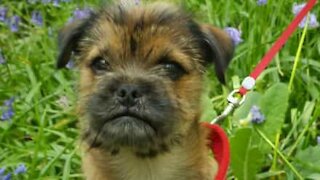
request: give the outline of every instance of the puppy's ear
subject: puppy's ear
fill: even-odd
[[[85,32],[89,27],[90,19],[92,18],[87,18],[89,19],[76,20],[73,22],[68,24],[63,28],[60,31],[58,37],[58,43],[59,51],[57,61],[57,68],[63,68],[67,64],[71,57],[72,53],[73,52],[77,52],[78,50],[79,42],[83,37]]]
[[[233,56],[234,50],[234,45],[232,41],[232,40],[227,33],[220,29],[212,26],[210,25],[202,25],[201,28],[202,31],[204,36],[204,40],[202,45],[204,56],[205,62],[206,64],[210,64],[214,63],[215,67],[216,74],[220,82],[225,84],[225,80],[224,73],[229,63]]]

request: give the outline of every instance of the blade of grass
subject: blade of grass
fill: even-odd
[[[264,133],[259,130],[260,129],[254,128],[261,138],[269,144],[277,153],[285,163],[291,170],[296,176],[298,179],[302,180],[304,179],[301,175],[296,169],[289,161],[287,157],[278,149],[276,147],[264,134]]]
[[[309,14],[308,14],[304,29],[303,30],[302,36],[300,40],[298,48],[296,54],[294,62],[293,70],[292,70],[290,79],[288,87],[289,88],[289,92],[291,92],[293,84],[293,81],[296,73],[297,67],[301,58],[300,59],[301,52],[303,45],[304,41],[307,31],[309,20]]]
[[[47,164],[41,171],[39,175],[39,177],[43,176],[56,161],[64,154],[65,150],[69,149],[72,144],[73,146],[75,141],[76,141],[75,139],[72,141],[66,146]]]
[[[74,149],[70,154],[66,161],[63,170],[64,168],[63,173],[62,180],[68,180],[70,178],[71,166],[71,161],[77,150],[78,149]]]

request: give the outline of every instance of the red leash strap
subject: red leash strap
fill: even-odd
[[[214,124],[204,123],[202,124],[210,130],[210,131],[208,139],[210,140],[209,144],[208,145],[212,151],[214,155],[214,157],[218,164],[218,170],[216,176],[215,175],[215,180],[225,180],[226,178],[230,160],[230,151],[228,138],[226,134],[223,129],[219,126]]]
[[[305,6],[286,29],[272,47],[265,55],[262,59],[260,63],[258,64],[250,75],[251,76],[251,82],[253,77],[253,81],[257,78],[268,65],[276,54],[281,49],[288,39],[293,33],[298,26],[299,24],[307,14],[314,6],[317,1],[318,0],[309,0],[309,1]],[[249,89],[244,87],[244,85],[243,84],[239,91],[240,95],[245,95]]]

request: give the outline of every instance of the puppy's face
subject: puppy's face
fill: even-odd
[[[223,32],[208,26],[202,26],[193,21],[190,17],[178,9],[165,4],[156,4],[144,7],[129,7],[115,6],[104,9],[85,20],[71,24],[64,29],[60,36],[60,54],[58,60],[58,67],[63,67],[67,62],[72,51],[76,53],[78,66],[80,70],[80,87],[79,104],[85,124],[84,131],[84,137],[91,147],[98,147],[115,154],[124,147],[132,149],[137,155],[146,156],[153,156],[159,153],[167,151],[173,146],[179,144],[183,138],[198,121],[200,109],[200,96],[202,88],[202,79],[205,65],[214,62],[219,79],[223,82],[223,72],[227,65],[232,53],[232,47],[231,42]]]

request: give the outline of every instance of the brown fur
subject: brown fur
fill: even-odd
[[[126,7],[114,6],[110,8],[103,9],[88,20],[67,26],[60,35],[61,51],[58,60],[58,66],[63,67],[71,56],[70,50],[76,52],[77,62],[80,72],[79,95],[79,117],[81,117],[84,141],[84,147],[83,168],[86,178],[92,180],[139,180],[143,179],[152,180],[206,180],[213,179],[217,169],[216,162],[208,156],[209,152],[206,140],[208,131],[198,122],[201,114],[200,99],[202,91],[205,66],[211,61],[215,64],[222,81],[223,73],[231,57],[233,47],[230,40],[223,31],[208,25],[201,26],[196,23],[187,15],[179,9],[166,4],[154,4],[143,7]],[[101,98],[111,86],[116,86],[110,82],[115,81],[126,84],[147,84],[158,97],[149,97],[160,101],[166,99],[171,107],[160,114],[173,111],[169,117],[170,125],[162,136],[158,134],[152,135],[150,142],[135,142],[134,138],[129,144],[122,145],[116,144],[106,144],[103,134],[106,130],[103,123],[99,132],[91,132],[96,121],[91,114],[95,113],[91,104],[97,105],[99,110],[99,103],[91,103],[93,98]],[[162,68],[163,59],[173,61],[184,69],[184,74],[175,79],[168,78],[168,74]],[[102,75],[97,75],[92,69],[91,64],[98,57],[108,60],[110,69]],[[116,132],[115,135],[126,134],[125,129],[121,132]],[[145,113],[150,110],[142,105]],[[165,127],[167,122],[158,122]]]

